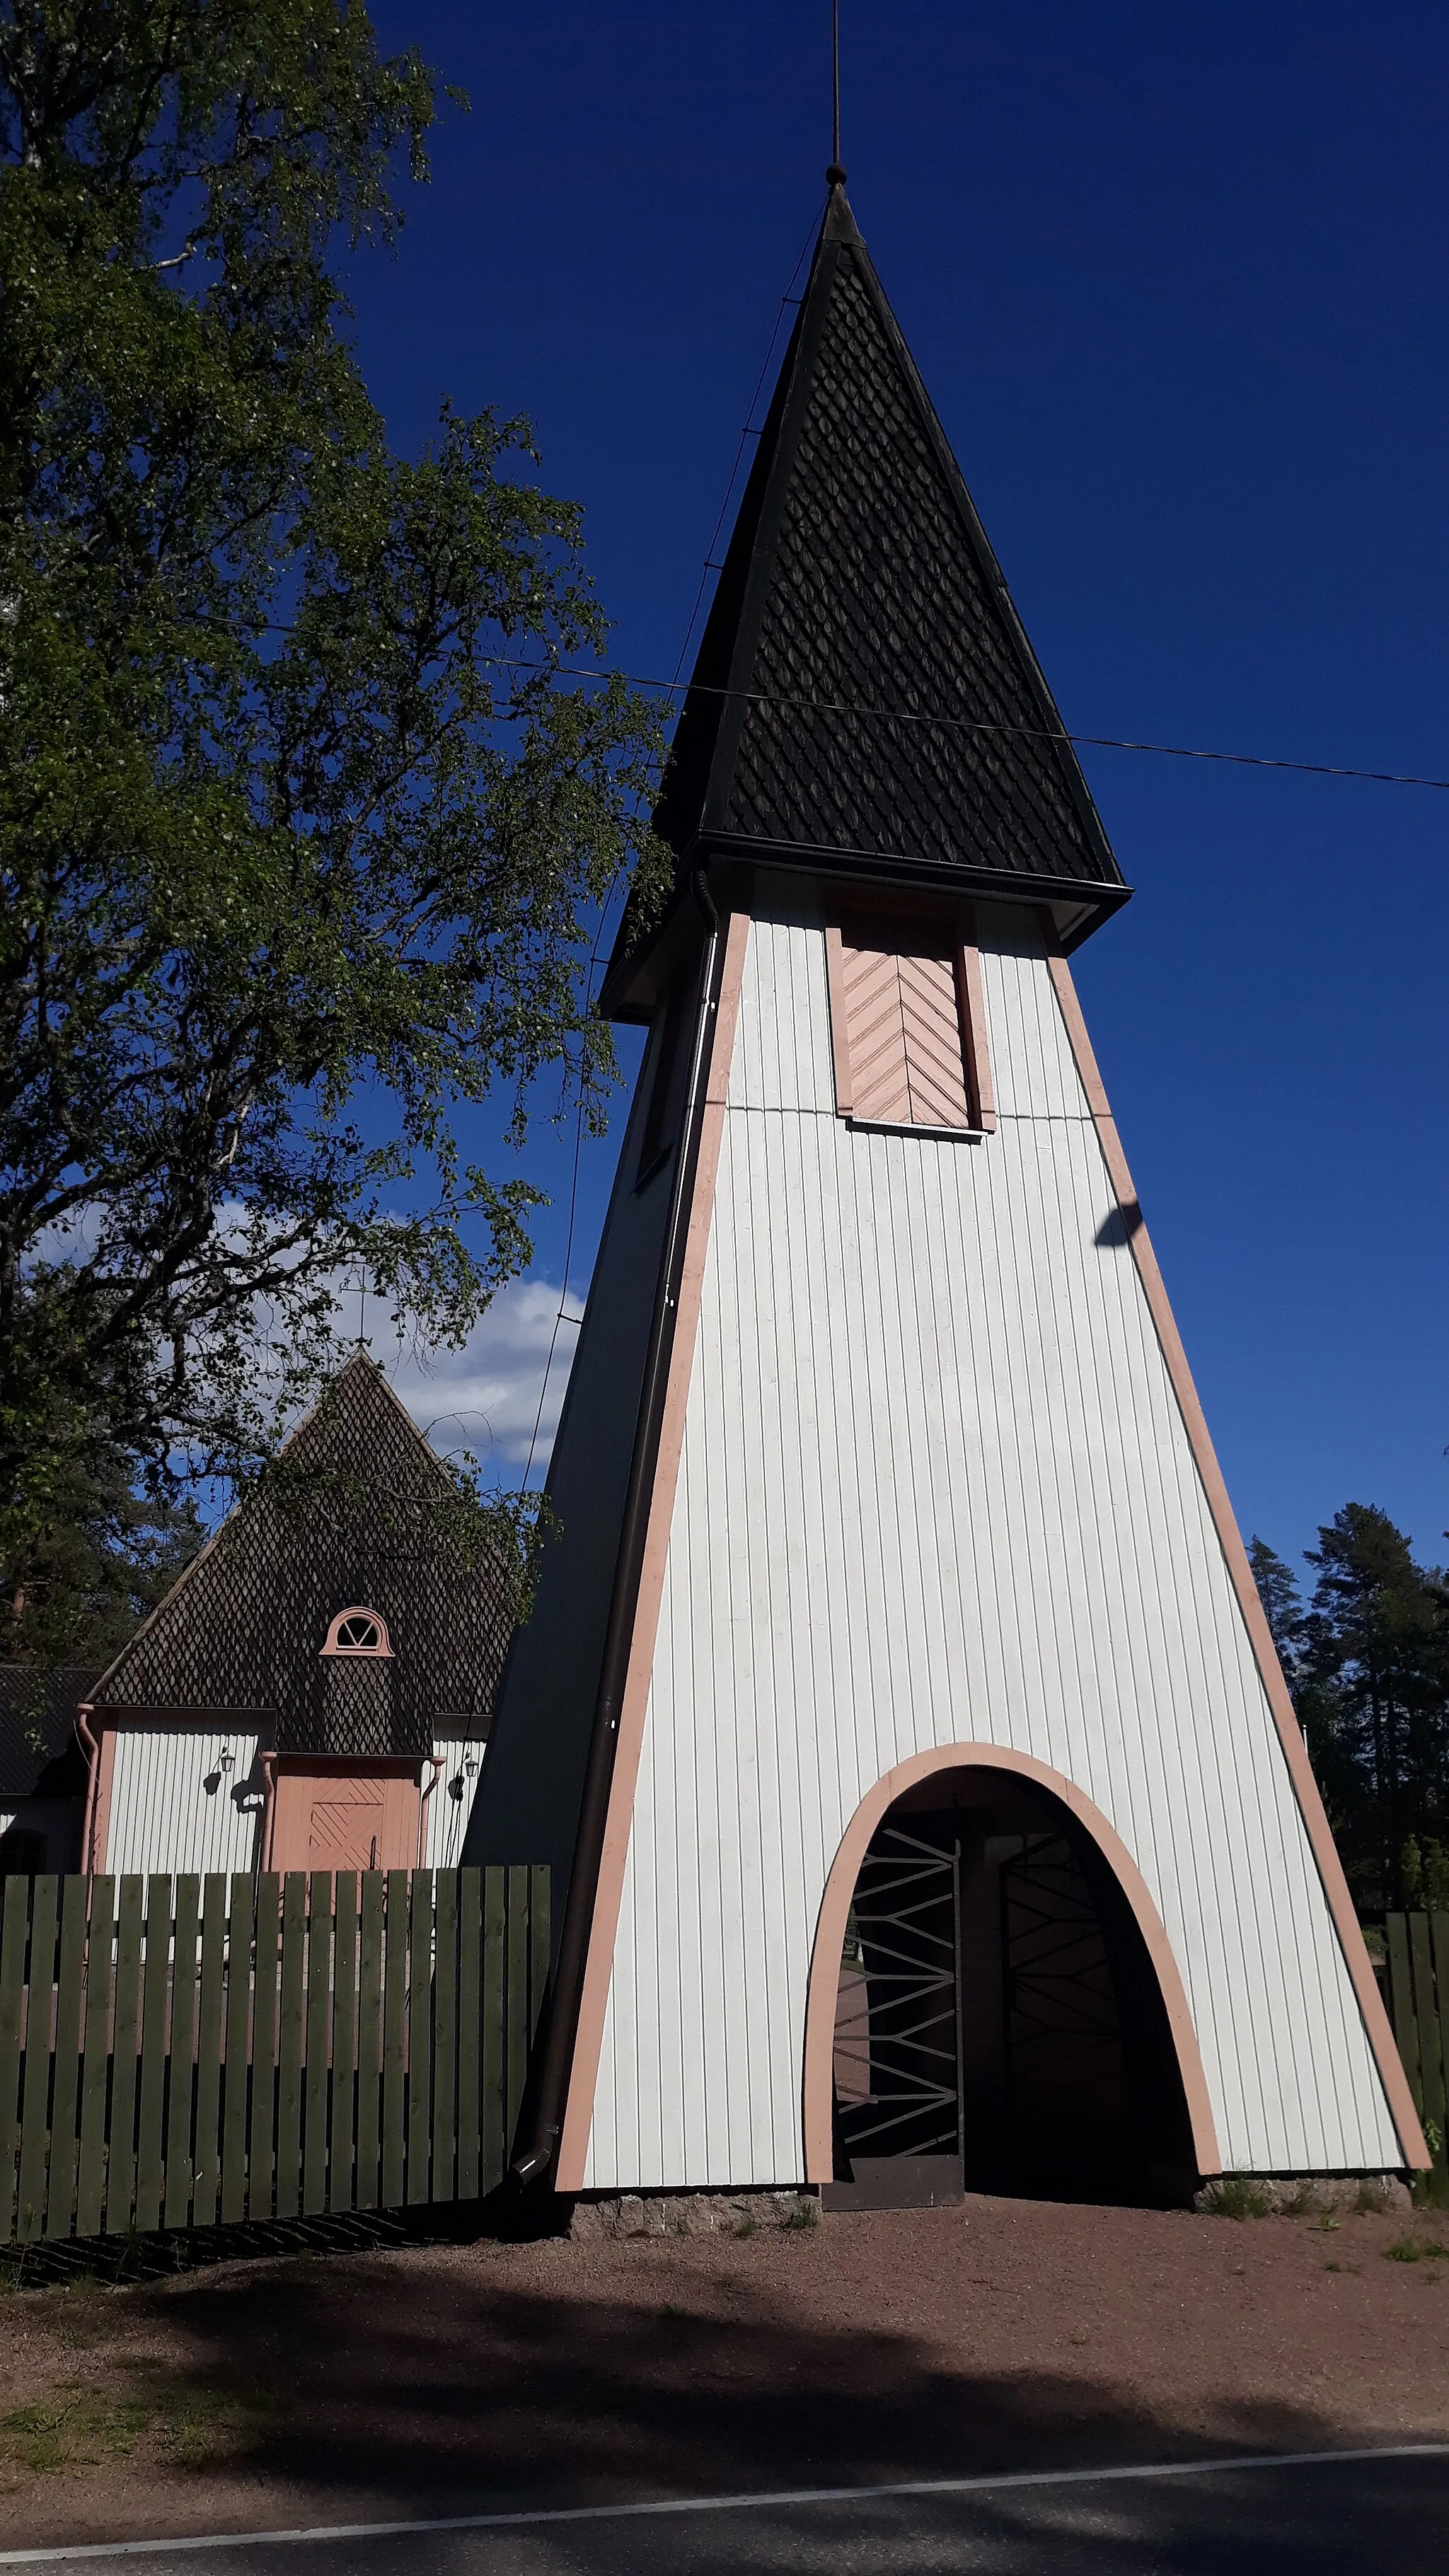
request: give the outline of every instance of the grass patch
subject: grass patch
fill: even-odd
[[[752,2238],[758,2231],[756,2221],[750,2217],[744,2217],[733,2231],[735,2237],[742,2240]]]
[[[1260,2218],[1270,2214],[1270,2198],[1262,2186],[1245,2177],[1224,2176],[1210,2186],[1204,2197],[1206,2213],[1236,2220]]]
[[[1353,2213],[1363,2215],[1381,2215],[1386,2213],[1390,2206],[1390,2196],[1383,2187],[1365,2180],[1360,2182],[1352,2205]]]
[[[142,2401],[110,2399],[76,2388],[59,2392],[46,2402],[18,2408],[0,2418],[0,2461],[39,2474],[130,2456],[150,2421],[150,2410]]]
[[[1311,2182],[1305,2180],[1298,2183],[1293,2190],[1278,2202],[1280,2214],[1292,2216],[1307,2216],[1315,2214],[1319,2207],[1318,2192]]]
[[[251,2447],[262,2420],[277,2412],[277,2401],[264,2391],[207,2389],[167,2376],[161,2376],[121,2397],[70,2383],[41,2402],[18,2408],[0,2418],[0,2467],[44,2475],[96,2466],[110,2459],[130,2458],[143,2442],[165,2466],[186,2470],[199,2469]]]
[[[1423,2261],[1449,2259],[1449,2247],[1437,2242],[1427,2242],[1411,2236],[1406,2236],[1398,2239],[1385,2249],[1386,2258],[1401,2263],[1417,2263]]]
[[[796,2203],[785,2220],[785,2230],[798,2232],[814,2230],[820,2223],[819,2203],[812,2199],[802,2199]]]

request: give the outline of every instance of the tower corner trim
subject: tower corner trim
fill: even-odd
[[[1406,2167],[1424,2171],[1432,2162],[1309,1758],[1122,1147],[1069,968],[1048,915],[1043,914],[1048,968],[1114,1193],[1125,1217],[1128,1242],[1262,1683]]]
[[[621,1902],[697,1330],[750,925],[746,911],[731,911],[725,924],[723,961],[703,1086],[703,1106],[654,1474],[610,1787],[556,2168],[556,2189],[565,2193],[582,2188]]]

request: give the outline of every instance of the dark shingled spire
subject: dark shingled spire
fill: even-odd
[[[1063,728],[946,439],[882,291],[840,183],[832,184],[808,285],[782,366],[684,705],[654,822],[684,868],[716,856],[1058,901],[1059,919],[1072,944],[1128,894],[1071,746],[1041,738]],[[619,951],[609,978],[619,996],[627,971]]]

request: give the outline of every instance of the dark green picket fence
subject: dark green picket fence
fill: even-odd
[[[1387,2002],[1398,2048],[1437,2166],[1445,2164],[1446,2102],[1449,2098],[1449,1911],[1389,1913],[1383,1918],[1387,1964]]]
[[[492,1868],[328,1875],[8,1878],[0,1920],[0,2198],[11,2242],[177,2228],[481,2198],[505,2173],[549,1964],[548,1871]]]

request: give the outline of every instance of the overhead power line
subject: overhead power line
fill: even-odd
[[[1181,759],[1378,783],[1406,785],[1449,792],[1449,778],[1389,772],[1346,765],[1085,733],[1071,730],[1012,725],[988,720],[971,720],[915,711],[799,697],[776,691],[734,689],[693,680],[686,682],[594,667],[535,662],[521,658],[488,656],[493,667],[533,671],[540,675],[621,681],[633,688],[658,690],[673,695],[690,692],[788,708],[802,712],[944,730],[958,733],[1028,739],[1075,746],[1109,748]]]

